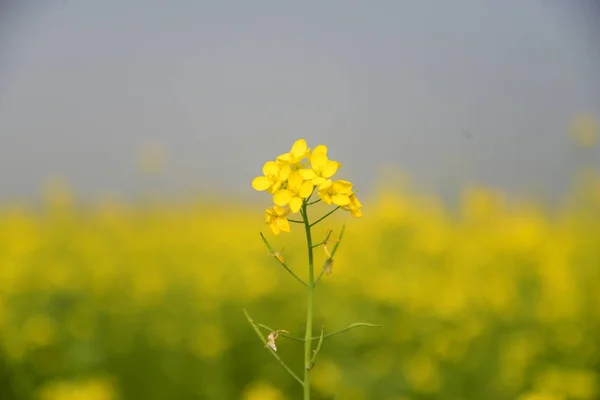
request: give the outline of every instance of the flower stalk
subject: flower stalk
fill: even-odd
[[[302,216],[304,221],[308,254],[308,272],[307,295],[306,325],[305,332],[304,355],[304,367],[305,365],[304,377],[303,396],[304,400],[310,400],[310,375],[311,371],[312,341],[312,328],[313,318],[314,296],[314,259],[311,230],[311,225],[308,219],[307,204],[305,200],[302,209]]]
[[[307,279],[303,280],[285,263],[282,254],[274,250],[264,234],[259,234],[270,253],[284,269],[306,288],[306,315],[304,338],[292,336],[284,329],[275,330],[266,325],[254,321],[244,309],[244,312],[253,329],[264,345],[294,379],[300,383],[303,388],[303,400],[311,400],[311,372],[326,338],[343,333],[357,327],[375,327],[379,325],[364,323],[355,323],[341,330],[326,334],[323,326],[319,336],[313,338],[313,325],[315,301],[315,290],[324,273],[330,275],[332,271],[334,256],[343,237],[345,227],[343,227],[337,240],[330,240],[333,231],[328,230],[325,238],[314,245],[312,228],[340,209],[350,212],[352,216],[357,218],[362,216],[362,205],[356,196],[352,183],[344,180],[331,181],[331,178],[341,166],[337,161],[329,160],[326,146],[320,145],[312,150],[308,148],[305,139],[300,139],[295,142],[290,151],[277,157],[275,161],[269,161],[263,165],[263,176],[256,177],[252,182],[253,189],[271,194],[274,205],[265,211],[265,220],[275,236],[285,232],[290,232],[290,223],[304,224],[308,261]],[[304,342],[303,363],[304,374],[302,379],[280,358],[276,341],[279,337]],[[318,202],[335,207],[314,221],[310,222],[308,208]],[[319,275],[315,280],[315,248],[323,247],[325,261]],[[292,219],[287,216],[299,213],[302,219]],[[320,197],[312,202],[311,197],[316,193]],[[313,350],[313,341],[318,339],[317,346]],[[327,246],[336,243],[331,252]],[[260,329],[269,332],[266,338]]]

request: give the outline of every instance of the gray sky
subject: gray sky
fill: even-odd
[[[0,9],[0,199],[36,195],[47,176],[63,175],[80,194],[91,196],[108,192],[134,193],[144,182],[135,166],[137,151],[148,139],[163,142],[167,156],[164,172],[155,184],[167,190],[194,189],[210,193],[226,190],[244,194],[251,191],[250,182],[260,171],[263,162],[287,150],[298,136],[306,138],[311,145],[328,144],[331,157],[345,164],[340,173],[368,193],[382,166],[397,166],[409,174],[417,186],[448,191],[465,182],[483,182],[515,190],[558,191],[567,184],[575,166],[582,160],[600,165],[600,147],[576,152],[566,132],[571,117],[579,112],[600,116],[600,12],[597,1],[458,0],[454,1],[238,1],[42,0],[22,2],[20,7]]]

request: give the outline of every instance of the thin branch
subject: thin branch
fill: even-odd
[[[274,257],[282,267],[284,267],[292,276],[306,287],[307,287],[307,284],[300,278],[282,261],[277,257]],[[261,231],[260,235],[263,241],[270,252],[271,254],[275,254],[275,252],[270,244],[267,240],[265,236],[264,236]]]
[[[306,206],[310,205],[315,204],[321,201],[321,199],[319,199],[312,202],[306,204],[308,205]]]
[[[321,332],[319,339],[319,341],[315,350],[314,351],[313,357],[311,359],[310,366],[311,370],[316,361],[318,355],[322,346],[324,337],[324,327],[322,327]]]
[[[331,258],[333,258],[343,238],[343,237],[345,230],[345,224],[343,224],[342,228],[339,235],[338,240],[335,245],[331,253]]]
[[[383,327],[380,325],[360,322],[358,323],[354,323],[345,328],[335,332],[325,335],[324,338],[325,338],[337,335],[358,327]]]
[[[303,224],[304,224],[304,222],[299,220],[288,219],[288,222]]]
[[[345,332],[355,328],[362,327],[382,327],[382,325],[371,324],[369,323],[360,322],[358,323],[354,323],[343,329],[327,334],[322,337],[326,338],[331,337]],[[293,336],[286,334],[281,334],[278,336],[292,340],[304,342],[306,339]],[[264,325],[253,322],[253,324],[270,332],[272,332],[272,329]],[[312,337],[311,340],[316,340],[321,337]]]
[[[312,227],[326,218],[332,214],[336,211],[342,207],[338,206],[337,207],[320,218],[314,222],[310,224],[310,227]]]
[[[312,247],[314,248],[318,247],[322,245],[324,245],[329,242],[329,239],[333,231],[332,230],[328,230],[327,234],[324,240],[318,243],[313,245]]]
[[[243,311],[252,327],[260,339],[270,352],[280,363],[295,380],[299,382],[301,386],[305,386],[303,382],[285,363],[276,352],[267,345],[267,340],[259,329],[254,321],[249,315],[247,311],[244,308]]]
[[[333,258],[343,238],[343,237],[345,230],[345,224],[343,224],[340,234],[336,243],[331,253],[331,257],[329,258]],[[314,284],[315,288],[326,271],[326,268],[323,268],[320,273]]]
[[[315,281],[314,286],[316,287],[319,282],[324,274],[326,270],[327,269],[323,268],[322,269],[319,275]]]

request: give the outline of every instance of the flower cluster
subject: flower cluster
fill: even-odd
[[[350,212],[353,217],[362,217],[362,205],[356,196],[352,183],[344,180],[331,180],[342,164],[328,158],[327,154],[328,148],[324,145],[319,145],[311,150],[304,139],[299,139],[293,145],[290,151],[277,157],[275,161],[269,161],[265,163],[262,170],[264,175],[253,179],[252,186],[255,190],[262,191],[272,194],[274,206],[265,211],[265,220],[275,234],[290,231],[288,215],[298,213],[304,204],[312,195],[316,188],[321,201],[329,205],[333,205]]]

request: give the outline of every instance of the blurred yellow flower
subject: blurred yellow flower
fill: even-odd
[[[118,397],[117,391],[111,380],[103,378],[91,378],[86,380],[76,381],[57,381],[48,383],[38,390],[38,400],[116,400]]]
[[[267,383],[263,382],[258,382],[251,385],[245,390],[243,400],[286,400],[287,398],[283,393],[274,387]]]

